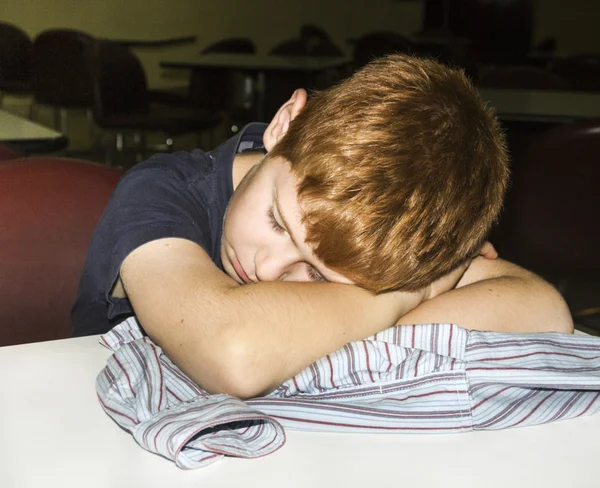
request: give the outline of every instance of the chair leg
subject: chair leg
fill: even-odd
[[[91,109],[87,109],[86,112],[86,117],[88,122],[89,134],[90,145],[93,145],[93,141],[95,140],[95,126],[93,116],[93,112]]]
[[[68,120],[68,114],[67,109],[63,107],[64,108],[60,108],[60,131],[65,135],[67,134],[68,128],[68,123],[67,118]]]
[[[142,132],[135,132],[134,135],[134,139],[136,150],[135,158],[138,163],[145,159],[146,139],[146,134]]]
[[[118,132],[116,135],[116,141],[115,146],[118,153],[122,153],[124,148],[124,136],[122,132]]]

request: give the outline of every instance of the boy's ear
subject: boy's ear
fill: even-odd
[[[265,131],[263,138],[263,142],[266,150],[270,151],[282,136],[287,132],[290,122],[298,115],[305,105],[307,98],[307,92],[303,89],[298,89],[293,94],[289,100],[282,105]]]

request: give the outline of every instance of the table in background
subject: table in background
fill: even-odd
[[[504,89],[480,88],[480,93],[483,99],[487,101],[493,106],[506,134],[512,161],[516,164],[526,151],[532,140],[552,128],[561,125],[573,123],[577,121],[600,117],[600,93],[593,93],[565,91]]]
[[[480,88],[480,93],[483,99],[487,101],[496,108],[496,113],[500,119],[508,121],[557,124],[570,123],[577,120],[600,117],[600,93],[593,93],[566,91],[531,90]]]
[[[212,69],[238,71],[256,77],[255,85],[257,101],[257,117],[260,122],[265,120],[265,107],[267,87],[266,78],[267,73],[299,73],[313,77],[320,73],[333,69],[339,69],[347,64],[348,60],[344,58],[313,57],[299,56],[284,56],[249,54],[212,53],[207,54],[187,54],[171,55],[168,60],[161,61],[160,66],[163,68],[191,70],[196,69]]]
[[[68,146],[68,140],[65,135],[22,117],[0,110],[0,142],[7,143],[23,153],[49,152],[58,151]]]
[[[207,467],[191,471],[180,470],[172,462],[143,450],[129,434],[119,428],[101,409],[95,394],[95,379],[111,353],[99,345],[97,336],[0,348],[0,384],[2,388],[0,407],[0,486],[7,488],[59,487],[63,488],[198,487],[223,487],[256,486],[280,488],[338,486],[348,488],[395,482],[408,486],[481,487],[559,487],[596,488],[600,481],[600,464],[597,459],[600,433],[600,415],[526,428],[444,435],[410,434],[335,434],[286,431],[287,443],[277,452],[259,459],[225,459]]]

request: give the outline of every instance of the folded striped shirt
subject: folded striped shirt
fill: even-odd
[[[181,468],[189,469],[204,466],[225,456],[258,457],[274,452],[285,443],[285,428],[319,431],[362,432],[439,433],[528,426],[595,413],[600,409],[600,338],[556,333],[532,334],[515,334],[469,331],[452,324],[430,324],[393,327],[364,340],[351,343],[319,360],[266,396],[245,401],[226,395],[209,395],[181,372],[141,330],[132,316],[101,337],[101,343],[114,352],[97,378],[96,389],[102,407],[111,418],[130,433],[143,448],[172,460]]]

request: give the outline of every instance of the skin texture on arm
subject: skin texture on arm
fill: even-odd
[[[397,323],[401,325],[424,323],[453,323],[467,329],[503,332],[554,332],[573,333],[572,318],[566,303],[554,287],[536,275],[516,265],[500,259],[488,259],[481,256],[474,259],[462,278],[454,289],[425,301],[419,306],[401,318]]]
[[[355,286],[346,284],[289,282],[283,281],[254,283],[241,286],[217,268],[198,245],[182,239],[161,239],[141,246],[126,258],[121,269],[122,283],[141,323],[148,334],[184,372],[210,393],[228,393],[241,398],[248,398],[268,392],[326,354],[338,349],[348,342],[362,339],[392,325],[422,300],[423,296],[417,293],[393,293],[377,296]]]

